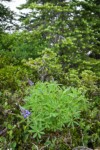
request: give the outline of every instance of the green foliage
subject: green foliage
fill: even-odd
[[[0,64],[0,132],[0,150],[9,149],[17,149],[21,150],[26,149],[46,149],[50,150],[52,149],[71,150],[76,146],[83,145],[87,146],[90,142],[95,147],[100,144],[100,105],[99,107],[100,99],[100,60],[100,52],[99,48],[100,44],[99,29],[100,23],[99,18],[100,8],[99,1],[95,0],[82,1],[76,0],[72,1],[60,0],[27,0],[26,4],[22,5],[20,9],[27,8],[33,11],[25,14],[20,13],[19,21],[23,24],[15,26],[21,29],[12,33],[4,33],[4,30],[10,30],[12,25],[10,24],[13,20],[13,15],[11,11],[2,4],[0,4]],[[20,113],[19,105],[23,105],[31,111],[31,115],[26,119],[23,118]],[[30,84],[31,80],[34,82],[35,86],[33,86],[26,91]],[[26,101],[23,102],[24,97],[26,97]],[[13,23],[13,29],[16,28]],[[41,81],[44,83],[38,82],[36,81]],[[1,134],[2,130],[5,132]],[[29,93],[29,96],[25,96]]]
[[[62,73],[62,68],[60,64],[59,63],[59,59],[57,55],[57,54],[52,51],[49,50],[51,49],[45,49],[47,50],[43,51],[41,55],[43,56],[37,58],[33,60],[32,58],[28,58],[30,59],[27,61],[23,60],[24,65],[27,66],[32,69],[36,71],[37,73],[37,75],[40,79],[42,81],[59,80],[60,76]]]
[[[8,89],[13,91],[17,90],[21,90],[21,89],[25,88],[28,82],[28,78],[31,77],[30,73],[31,75],[30,71],[23,67],[19,66],[7,66],[4,68],[0,69],[0,82],[1,80],[0,85],[0,89],[4,90]]]
[[[30,94],[29,96],[25,98],[25,108],[29,109],[31,111],[31,115],[28,121],[28,125],[30,128],[29,132],[34,133],[34,138],[37,137],[41,138],[41,135],[47,133],[48,131],[52,132],[53,131],[61,131],[65,126],[67,127],[74,128],[75,125],[79,125],[78,124],[77,120],[81,118],[81,112],[86,111],[88,106],[87,100],[86,99],[79,90],[70,87],[66,89],[67,88],[63,87],[62,88],[57,84],[55,82],[47,83],[49,82],[41,83],[42,82],[38,83],[30,89]]]
[[[97,84],[98,78],[95,74],[95,73],[89,70],[86,70],[82,72],[81,75],[83,84],[87,89],[88,90],[92,93],[91,94],[95,92],[95,90],[96,92],[98,88]]]
[[[31,33],[30,33],[26,31],[22,31],[24,32],[15,32],[11,34],[6,33],[1,34],[0,45],[0,55],[1,63],[2,61],[4,66],[5,62],[5,61],[9,63],[13,63],[15,65],[21,64],[20,63],[22,59],[26,59],[30,57],[32,58],[36,58],[39,55],[38,52],[43,50],[45,45],[41,40],[37,40],[39,39],[41,35],[37,35],[36,31],[34,31]],[[1,59],[5,58],[4,59],[4,60]]]
[[[69,69],[68,73],[64,74],[64,79],[63,79],[64,81],[61,82],[63,82],[66,81],[65,82],[67,85],[68,86],[78,87],[80,90],[86,93],[88,93],[86,94],[90,97],[89,98],[94,95],[96,94],[94,93],[99,93],[99,88],[98,84],[99,82],[99,78],[93,71],[89,70],[85,70],[80,72],[74,69]]]
[[[0,105],[0,146],[1,150],[11,148],[14,150],[17,149],[22,149],[27,147],[28,149],[28,146],[32,147],[30,136],[27,131],[27,126],[25,120],[21,114],[19,107],[23,102],[23,98],[26,94],[23,88],[23,92],[21,89],[19,91],[13,92],[13,93],[7,90],[4,90],[4,91],[0,93],[0,103],[3,105]],[[1,133],[2,131],[2,135]],[[29,141],[28,139],[29,137]]]
[[[32,30],[30,31],[36,30],[38,35],[42,34],[41,33],[41,31],[43,36],[42,43],[44,40],[47,44],[46,46],[47,48],[56,49],[57,53],[58,51],[64,68],[68,65],[73,68],[76,65],[78,65],[80,60],[82,59],[86,59],[86,54],[87,56],[88,51],[92,51],[93,53],[99,55],[100,57],[99,48],[99,26],[99,11],[100,11],[99,7],[95,1],[76,1],[78,0],[68,2],[64,0],[62,1],[58,1],[54,0],[50,1],[49,0],[45,1],[44,0],[36,1],[32,1],[28,0],[26,4],[21,7],[24,8],[28,8],[32,10],[34,9],[34,11],[30,12],[30,14],[23,17],[22,15],[22,18],[24,26],[26,26],[26,30]],[[94,54],[93,58],[97,57]],[[30,17],[34,15],[34,18]]]

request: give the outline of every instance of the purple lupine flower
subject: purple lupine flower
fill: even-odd
[[[29,78],[28,81],[28,82],[30,86],[34,85],[34,81],[33,83]]]
[[[27,118],[31,113],[31,112],[27,110],[20,106],[21,113],[24,118]]]

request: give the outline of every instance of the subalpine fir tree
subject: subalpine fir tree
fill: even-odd
[[[83,60],[87,60],[88,58],[88,52],[92,53],[94,59],[99,57],[99,16],[100,10],[99,8],[100,6],[97,1],[93,0],[92,1],[88,0],[81,1],[77,0],[47,0],[37,0],[39,1],[33,0],[28,0],[26,4],[21,7],[24,8],[28,8],[32,11],[26,16],[22,17],[26,30],[31,31],[36,31],[39,36],[39,41],[41,38],[41,43],[43,42],[47,48],[52,48],[50,49],[56,51],[60,58],[62,65],[65,70],[69,67],[78,67],[78,66]]]
[[[13,17],[13,13],[9,8],[5,6],[2,2],[6,2],[5,1],[9,2],[12,0],[1,0],[0,5],[0,32],[7,30],[9,30],[10,29],[12,25],[12,21],[14,18]]]

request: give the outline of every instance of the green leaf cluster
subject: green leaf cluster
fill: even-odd
[[[86,111],[88,107],[88,103],[87,100],[83,94],[77,89],[70,87],[69,88],[61,87],[57,83],[53,82],[50,83],[46,82],[44,83],[40,82],[31,88],[30,89],[29,97],[28,95],[25,99],[25,103],[24,107],[31,111],[31,114],[28,120],[29,131],[34,134],[33,138],[37,137],[41,138],[42,133],[43,134],[45,134],[48,132],[52,132],[61,131],[66,127],[74,128],[76,124],[77,126],[78,124],[78,120],[81,119],[81,112]]]

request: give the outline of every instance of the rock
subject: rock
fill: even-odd
[[[92,149],[87,147],[81,146],[79,146],[72,149],[73,150],[94,150]]]

